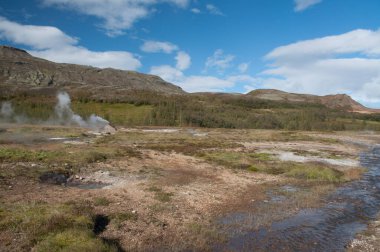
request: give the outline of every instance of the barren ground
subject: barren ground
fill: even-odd
[[[38,214],[49,212],[51,207],[58,206],[54,211],[59,211],[60,206],[72,205],[89,208],[89,213],[81,211],[77,215],[104,216],[109,220],[93,239],[103,239],[119,244],[119,250],[131,251],[168,250],[172,251],[187,250],[211,250],[214,243],[222,243],[228,235],[217,222],[226,214],[242,211],[251,211],[256,217],[253,222],[234,230],[238,232],[245,228],[256,228],[291,215],[304,208],[317,207],[321,199],[342,183],[359,178],[364,169],[359,167],[358,154],[369,146],[379,143],[380,136],[370,132],[349,132],[339,133],[270,131],[260,130],[195,129],[181,128],[170,129],[148,128],[118,129],[117,134],[98,136],[88,133],[85,129],[45,126],[17,125],[0,125],[0,251],[45,251],[56,246],[57,241],[50,236],[65,231],[67,226],[56,228],[54,221],[44,219]],[[287,196],[285,201],[277,202],[273,196]],[[42,226],[48,228],[45,234],[34,230]],[[285,187],[300,189],[283,192]],[[62,182],[56,175],[63,175]],[[38,208],[38,213],[31,212]],[[68,230],[76,229],[75,225]]]

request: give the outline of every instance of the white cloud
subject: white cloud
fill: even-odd
[[[123,34],[125,30],[129,29],[139,20],[146,18],[154,12],[154,6],[163,3],[167,3],[183,8],[187,7],[190,1],[191,0],[106,0],[52,0],[41,0],[47,6],[53,6],[70,9],[83,14],[97,17],[104,21],[101,25],[106,31],[108,36],[117,36]]]
[[[156,53],[161,52],[166,53],[168,54],[178,50],[178,46],[175,45],[169,42],[153,41],[145,41],[143,45],[140,48],[142,51],[152,53]]]
[[[249,67],[249,63],[242,63],[238,65],[238,70],[242,73],[243,73],[247,72]]]
[[[185,78],[182,82],[178,83],[184,90],[191,92],[221,92],[225,91],[226,88],[231,88],[236,84],[230,80],[218,78],[213,76],[190,76]]]
[[[113,51],[97,52],[91,51],[85,48],[77,46],[67,46],[60,48],[55,48],[44,50],[34,50],[28,51],[33,55],[37,57],[44,58],[55,62],[64,63],[71,63],[84,65],[88,65],[96,67],[105,68],[111,68],[127,70],[136,70],[141,66],[141,62],[136,58],[130,52],[120,51]]]
[[[192,75],[188,76],[184,74],[185,67],[178,67],[179,60],[176,67],[168,66],[170,65],[155,66],[151,68],[150,73],[159,76],[165,80],[180,86],[186,91],[191,92],[224,92],[231,88],[232,88],[239,84],[246,84],[252,86],[256,86],[257,79],[248,75],[244,75],[228,76],[223,78],[219,78],[214,76],[204,75]],[[190,64],[183,64],[187,66]],[[179,58],[177,54],[177,60]],[[186,54],[188,56],[190,59],[190,56]]]
[[[176,59],[177,61],[176,67],[170,66],[169,65],[153,66],[150,71],[150,74],[158,75],[165,80],[181,87],[186,91],[191,92],[225,92],[234,87],[241,84],[249,85],[253,87],[257,86],[257,79],[248,75],[240,75],[228,76],[221,78],[208,75],[186,75],[183,71],[189,67],[191,63],[191,57],[186,53],[181,51],[177,53]],[[221,50],[219,50],[213,55],[219,60],[214,60],[212,65],[209,61],[210,68],[212,66],[224,68],[228,66],[231,60],[231,56],[225,56]]]
[[[201,13],[201,10],[197,8],[192,8],[191,11],[192,13],[199,14]]]
[[[299,12],[311,7],[312,6],[322,2],[322,0],[294,0],[295,5],[295,9],[293,9],[297,12]]]
[[[60,47],[64,46],[68,44],[73,44],[77,43],[77,39],[69,36],[64,33],[60,30],[54,27],[46,26],[21,25],[17,23],[9,21],[1,16],[0,18],[0,38],[5,40],[12,41],[19,44],[29,45],[37,49],[45,49],[55,47]]]
[[[213,55],[207,58],[206,63],[206,70],[212,68],[216,69],[219,73],[223,73],[226,69],[231,67],[231,64],[235,57],[234,55],[225,55],[223,50],[219,49],[215,51]]]
[[[96,67],[109,67],[127,70],[136,70],[141,66],[141,62],[129,52],[123,51],[111,51],[99,52],[91,51],[83,47],[77,45],[78,39],[71,37],[55,27],[45,26],[40,26],[24,25],[9,21],[1,17],[0,18],[0,38],[18,44],[27,46],[33,48],[29,52],[35,56],[47,59],[52,61],[64,63],[71,63],[95,66]]]
[[[188,92],[199,92],[210,91],[219,92],[223,91],[227,88],[230,88],[234,86],[234,82],[230,80],[224,79],[219,78],[211,76],[203,76],[195,75],[187,76],[181,71],[176,68],[166,65],[161,66],[156,66],[151,68],[150,74],[158,75],[166,81],[178,85]]]
[[[172,67],[168,65],[164,65],[160,66],[153,66],[150,71],[150,74],[157,75],[169,82],[175,83],[183,79],[184,78],[184,74],[179,70],[176,68]]]
[[[209,12],[210,14],[223,16],[224,15],[222,11],[219,8],[212,4],[208,4],[207,3],[206,8]]]
[[[367,30],[355,30],[344,34],[303,41],[288,45],[276,48],[265,57],[272,62],[272,66],[263,72],[263,76],[268,78],[263,79],[263,86],[301,93],[310,93],[323,95],[327,94],[346,93],[363,102],[370,101],[380,102],[380,93],[376,90],[380,90],[380,30],[375,31]]]
[[[190,55],[182,51],[181,51],[177,53],[176,59],[177,61],[176,68],[183,71],[189,68],[191,64],[191,59]]]

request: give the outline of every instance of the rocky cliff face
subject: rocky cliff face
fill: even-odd
[[[114,96],[115,94],[121,95],[132,90],[140,90],[164,93],[169,94],[184,94],[185,92],[179,87],[167,82],[156,76],[143,74],[131,71],[126,71],[111,69],[110,68],[104,69],[71,64],[60,64],[34,57],[22,50],[5,46],[0,46],[0,89],[4,92],[16,92],[21,90],[25,90],[52,89],[50,90],[63,89],[74,91],[87,91],[99,97],[105,96],[105,98]]]

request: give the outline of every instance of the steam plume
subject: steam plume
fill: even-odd
[[[13,107],[12,109],[12,104],[9,102],[3,102],[1,108],[0,113],[1,117],[6,118],[4,119],[9,119],[13,116],[14,112]]]
[[[90,128],[99,131],[105,129],[105,127],[109,125],[108,121],[94,114],[85,120],[79,115],[74,113],[71,107],[71,100],[69,94],[66,92],[59,92],[57,96],[57,103],[54,108],[55,113],[53,117],[46,122],[42,122],[42,123],[66,125],[76,125],[82,127]],[[13,122],[22,123],[33,122],[25,116],[15,115],[11,102],[3,102],[1,105],[0,116],[0,120],[7,122]]]
[[[69,125],[75,124],[81,127],[86,127],[98,130],[102,129],[110,123],[108,121],[100,117],[93,114],[86,120],[85,120],[80,116],[74,113],[71,108],[71,100],[69,94],[66,92],[60,92],[57,96],[58,102],[55,107],[55,113],[58,119],[58,124]]]

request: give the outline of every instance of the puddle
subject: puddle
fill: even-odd
[[[359,232],[363,231],[366,227],[368,222],[375,219],[380,210],[380,147],[376,146],[369,153],[363,153],[360,157],[360,163],[364,166],[368,168],[368,172],[364,174],[361,180],[346,184],[327,197],[323,206],[317,209],[307,209],[299,211],[297,214],[284,220],[272,223],[269,227],[264,227],[253,230],[246,230],[243,232],[230,232],[226,243],[215,246],[213,250],[218,251],[222,250],[231,251],[342,251],[346,251],[346,247],[355,236]],[[224,217],[223,225],[227,223],[232,219],[236,227],[242,226],[249,222],[248,217],[255,213],[235,214]],[[298,189],[286,186],[282,188],[290,191]],[[259,212],[255,218],[261,218]]]

